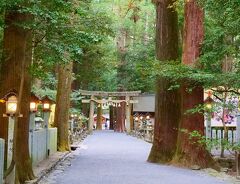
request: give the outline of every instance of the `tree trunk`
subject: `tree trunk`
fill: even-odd
[[[180,117],[180,94],[178,89],[169,90],[172,84],[172,82],[167,78],[162,77],[157,80],[156,87],[157,85],[156,94],[155,113],[154,136],[153,144],[148,160],[149,162],[165,163],[171,161],[173,157],[176,150],[177,137],[178,133],[177,131]],[[156,51],[157,59],[163,62],[165,62],[178,59],[178,21],[176,9],[170,8],[175,1],[171,0],[155,0],[157,17],[156,21]]]
[[[204,119],[203,114],[197,113],[192,114],[186,113],[186,111],[194,108],[199,105],[203,104],[204,96],[203,98],[204,90],[200,85],[194,87],[194,81],[190,81],[186,80],[186,81],[182,83],[181,90],[181,120],[179,128],[178,143],[176,155],[174,159],[174,163],[189,167],[196,165],[200,166],[201,168],[212,167],[215,165],[213,160],[210,154],[206,149],[205,144],[201,144],[197,143],[199,138],[195,138],[190,140],[189,133],[194,131],[198,131],[203,137],[204,133]],[[201,49],[201,45],[203,41],[204,37],[204,27],[203,22],[204,16],[203,9],[198,6],[196,0],[185,1],[185,16],[184,29],[183,52],[182,61],[184,65],[196,66],[198,57],[200,56]],[[190,93],[189,90],[187,90],[193,88]],[[187,131],[180,131],[185,130]]]
[[[222,120],[222,124],[224,129],[223,130],[223,137],[221,137],[221,150],[220,157],[223,158],[224,158],[225,144],[226,140],[227,142],[228,136],[228,131],[227,127],[225,123],[225,116],[227,115],[226,110],[227,112],[226,106],[228,94],[229,93],[225,92],[223,93],[223,97],[222,101],[223,99],[222,112],[223,110],[221,120]],[[229,89],[225,88],[226,91]]]
[[[29,14],[20,13],[17,11],[10,11],[6,12],[5,19],[5,24],[3,50],[3,57],[1,65],[1,81],[0,86],[1,92],[1,98],[5,95],[10,91],[14,90],[18,95],[20,92],[20,81],[22,81],[22,87],[21,94],[18,99],[21,103],[19,108],[20,112],[23,116],[22,118],[16,117],[16,122],[17,122],[14,134],[13,157],[13,160],[15,164],[16,172],[16,183],[23,183],[27,180],[33,179],[34,177],[29,151],[29,119],[31,87],[31,76],[29,72],[29,68],[31,64],[32,58],[32,32],[28,29],[18,26],[22,23],[33,20],[33,17]],[[6,107],[2,105],[0,109],[0,137],[5,139],[7,144],[7,136],[8,118],[1,117],[6,111]]]
[[[58,81],[57,94],[56,105],[54,125],[58,128],[58,151],[64,152],[65,151],[70,151],[69,138],[69,118],[70,98],[71,91],[72,75],[72,68],[73,64],[74,63],[70,62],[68,64],[64,65],[59,65],[58,68]]]
[[[117,120],[117,107],[113,107],[113,130],[116,131],[117,127],[117,122],[116,124]]]
[[[110,124],[109,129],[112,130],[114,129],[114,125],[113,127],[114,123],[114,110],[112,104],[110,107],[109,105],[109,110],[110,120]]]
[[[125,132],[125,111],[126,113],[125,108],[125,102],[121,102],[120,105],[121,105],[120,107],[116,107],[117,109],[116,124],[116,130],[114,131],[119,132]],[[121,100],[125,99],[125,97],[120,97]]]
[[[202,138],[197,137],[190,139],[190,132],[197,131],[202,137],[204,134],[204,119],[203,115],[197,112],[193,114],[186,113],[186,111],[191,109],[203,103],[203,87],[199,86],[194,87],[190,93],[188,89],[191,85],[190,81],[189,83],[185,82],[186,83],[182,83],[181,90],[182,102],[181,107],[182,105],[182,116],[179,128],[180,129],[178,137],[178,144],[176,154],[173,163],[179,165],[189,167],[196,165],[200,166],[202,168],[215,167],[215,163],[210,154],[206,149],[205,144],[201,144],[196,141]]]
[[[117,46],[118,58],[119,62],[117,72],[117,79],[118,85],[117,87],[118,91],[125,91],[126,89],[126,85],[124,79],[127,73],[126,72],[126,61],[127,47],[129,40],[127,29],[122,25],[119,30],[119,33],[117,39]],[[125,108],[123,103],[121,103],[121,107],[116,107],[116,126],[114,130],[117,132],[124,132],[125,130]],[[119,97],[119,99],[124,99],[124,97]]]
[[[97,107],[97,125],[96,129],[98,130],[102,130],[102,104],[98,104],[100,105]]]

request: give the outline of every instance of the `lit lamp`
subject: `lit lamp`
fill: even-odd
[[[209,96],[205,99],[205,101],[204,102],[206,110],[209,111],[211,111],[213,107],[214,100]]]
[[[30,111],[32,112],[36,112],[37,110],[37,104],[39,103],[40,99],[33,93],[31,93],[30,107]]]
[[[208,96],[205,100],[204,102],[206,113],[207,111],[206,126],[206,138],[211,138],[211,114],[213,106],[214,101],[211,97],[212,93],[210,92],[208,92]]]
[[[37,107],[36,102],[30,102],[30,111],[33,112],[37,111]]]
[[[46,97],[43,97],[41,101],[42,101],[43,107],[43,111],[48,112],[50,112],[50,105],[54,103],[53,99],[52,101],[48,96],[44,96]]]
[[[11,116],[15,115],[17,108],[17,97],[14,95],[10,95],[12,96],[9,96],[6,102],[6,114]]]
[[[137,115],[134,119],[134,126],[135,132],[137,130],[139,125],[138,126],[139,121],[139,117]]]

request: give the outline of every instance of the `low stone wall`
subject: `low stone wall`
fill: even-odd
[[[4,164],[4,140],[2,139],[0,139],[0,184],[3,184],[3,178]]]
[[[48,143],[49,155],[53,154],[53,153],[57,152],[57,128],[49,128],[48,135]]]
[[[32,164],[35,165],[41,161],[45,159],[51,154],[55,153],[57,150],[57,129],[55,128],[50,128],[48,129],[41,129],[36,131],[30,132],[29,141],[29,145],[30,155],[32,160]]]

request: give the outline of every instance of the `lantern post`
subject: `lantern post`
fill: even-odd
[[[204,102],[205,110],[206,114],[207,112],[206,123],[206,127],[205,131],[206,130],[205,132],[206,138],[211,138],[211,120],[212,110],[214,102],[214,101],[211,97],[212,94],[209,92],[208,91],[208,96],[205,100]]]
[[[34,93],[31,93],[30,104],[30,114],[29,125],[29,129],[31,133],[35,128],[35,118],[37,110],[37,105],[39,104],[40,100]]]

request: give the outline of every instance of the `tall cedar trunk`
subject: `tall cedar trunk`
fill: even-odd
[[[125,110],[126,112],[125,103],[123,102],[120,103],[121,106],[119,107],[117,107],[117,112],[116,123],[116,127],[115,131],[118,132],[125,132],[125,115],[126,117]],[[126,98],[124,97],[120,97],[121,100],[123,100]]]
[[[176,149],[177,137],[178,133],[177,130],[179,122],[180,116],[180,94],[178,89],[168,90],[173,83],[167,78],[162,78],[164,77],[158,79],[156,85],[157,85],[155,109],[155,115],[154,136],[153,145],[149,156],[148,161],[152,162],[165,163],[171,161],[175,153]],[[178,60],[178,21],[176,9],[170,8],[175,1],[171,0],[155,0],[157,17],[156,21],[156,51],[157,59],[162,62],[166,62],[172,60]]]
[[[83,80],[79,80],[77,77],[76,79],[72,81],[72,85],[71,85],[72,90],[76,90],[76,91],[80,89],[86,89],[87,84],[85,84]],[[81,111],[84,116],[88,117],[89,115],[89,104],[85,103],[82,103],[81,106]],[[78,62],[74,62],[73,65],[73,71],[74,75],[78,76],[77,75],[79,72],[80,74],[80,69],[79,69],[80,67]],[[79,105],[76,103],[72,102],[70,103],[72,108],[79,108]]]
[[[130,119],[130,127],[131,131],[134,130],[134,123],[133,110],[133,104],[132,103],[128,104],[131,106],[131,110]]]
[[[3,49],[3,57],[1,65],[1,81],[0,86],[1,92],[1,97],[5,95],[12,90],[16,91],[19,95],[20,85],[21,80],[23,84],[21,99],[21,103],[19,108],[20,112],[23,116],[22,118],[18,118],[17,122],[18,121],[15,134],[14,136],[16,141],[13,148],[15,153],[13,159],[15,163],[16,171],[16,183],[23,183],[27,180],[33,179],[34,177],[29,152],[29,113],[30,109],[29,109],[31,90],[31,76],[29,72],[29,68],[31,64],[32,58],[32,32],[29,30],[18,25],[27,21],[31,21],[33,17],[29,14],[20,13],[16,11],[10,11],[6,12],[5,19],[5,23]],[[0,110],[0,137],[5,139],[7,144],[7,138],[8,118],[1,117],[6,111],[5,105],[1,105]]]
[[[89,107],[90,109],[89,104],[83,103],[82,103],[82,112],[84,116],[88,117],[89,115]]]
[[[183,129],[188,131],[179,131],[177,152],[174,161],[175,163],[190,167],[194,165],[197,165],[203,168],[213,166],[214,162],[209,152],[206,150],[205,145],[196,143],[198,141],[194,139],[190,140],[189,133],[194,131],[198,131],[202,135],[204,135],[204,119],[203,114],[198,113],[190,114],[185,112],[203,103],[203,96],[204,92],[202,87],[200,85],[193,88],[191,92],[187,89],[192,88],[194,81],[186,80],[182,82],[181,91],[181,120],[179,128],[180,130]],[[185,18],[184,29],[183,52],[182,61],[184,65],[196,66],[198,57],[200,56],[201,49],[201,45],[203,41],[204,37],[204,29],[203,22],[204,16],[203,9],[198,6],[195,0],[189,0],[185,2]]]
[[[110,106],[109,107],[109,112],[110,120],[110,124],[109,129],[112,130],[114,129],[114,125],[113,127],[114,123],[114,110],[112,105]]]
[[[113,130],[116,131],[117,126],[117,122],[116,124],[117,120],[117,107],[113,107]]]
[[[64,65],[59,65],[58,68],[58,78],[57,97],[56,101],[55,120],[54,124],[58,129],[58,150],[63,152],[64,151],[68,151],[70,150],[69,141],[69,123],[68,125],[69,118],[70,98],[71,91],[72,75],[72,70],[73,64],[74,63],[70,62],[68,64]]]
[[[97,125],[96,129],[98,130],[102,130],[102,104],[100,104],[97,108]]]
[[[125,70],[126,64],[126,57],[128,41],[129,41],[128,36],[127,30],[123,27],[119,30],[119,34],[117,40],[117,48],[118,52],[119,64],[117,73],[118,85],[118,91],[125,91],[125,86],[123,83],[123,78],[124,78],[126,74]],[[117,107],[116,112],[116,127],[115,131],[120,132],[124,132],[125,130],[125,106],[122,102],[121,105],[121,107]],[[125,99],[125,97],[119,97],[119,99]]]

